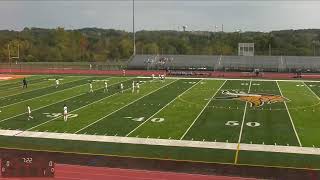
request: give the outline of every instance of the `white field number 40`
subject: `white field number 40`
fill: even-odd
[[[62,116],[64,114],[60,113],[42,113],[46,115],[46,117],[53,118],[57,118]],[[68,114],[67,117],[69,118],[73,118],[78,117],[78,114]]]
[[[230,126],[238,126],[241,124],[237,121],[229,121],[225,123],[225,125]],[[260,126],[260,123],[256,122],[247,122],[246,125],[250,127],[256,127]]]
[[[141,122],[145,120],[145,117],[134,118],[132,117],[124,117],[130,119],[134,121]],[[164,121],[166,119],[162,118],[153,118],[149,121],[156,123],[159,123]]]

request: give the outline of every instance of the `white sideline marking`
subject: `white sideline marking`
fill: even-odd
[[[129,136],[131,134],[147,122],[156,115],[168,106],[178,98],[187,92],[195,86],[203,80],[201,80],[199,81],[193,85],[183,92],[181,93],[168,103],[163,107],[160,109],[146,120],[139,125],[126,135],[127,136]]]
[[[195,119],[194,120],[187,130],[185,132],[181,137],[180,140],[182,140],[189,131],[191,128],[195,123],[200,116],[209,104],[211,101],[220,90],[224,85],[227,81],[226,79],[222,84],[213,95],[208,101],[206,104]]]
[[[250,79],[248,78],[242,78],[244,79],[238,78],[233,78],[235,79],[229,78],[200,78],[184,77],[166,77],[166,79],[188,79],[192,80],[196,79],[213,80],[228,80],[232,81],[233,80],[247,81]],[[273,79],[254,79],[254,81],[271,81],[288,82],[320,82],[318,79],[318,81],[316,80],[303,80],[305,79],[297,80],[290,80],[292,79],[285,80],[281,79],[279,80]],[[151,78],[153,77],[143,76],[139,76],[139,78]]]
[[[46,94],[39,96],[29,99],[27,99],[11,104],[3,106],[0,107],[0,108],[4,109],[3,108],[17,104],[27,101],[32,100],[46,96],[52,95],[56,93],[63,92],[67,90],[68,90],[79,87],[86,85],[84,84],[80,85],[78,85],[73,87],[65,88],[67,89],[60,90],[47,94]],[[71,83],[79,80],[73,80],[75,81],[66,82],[69,83]],[[84,80],[85,79],[80,79],[80,80]],[[33,91],[28,91],[31,92]],[[50,87],[49,85],[48,87]]]
[[[300,139],[298,135],[294,124],[290,113],[287,106],[286,102],[284,100],[284,104],[285,106],[289,117],[294,131],[300,147],[302,147],[302,145]],[[282,92],[278,83],[278,81],[276,81],[276,83],[277,85],[281,96],[283,96]]]
[[[49,139],[74,140],[80,141],[103,142],[120,143],[129,144],[133,144],[165,146],[184,147],[206,148],[209,149],[216,149],[237,150],[238,143],[213,142],[203,141],[176,140],[172,139],[170,140],[166,139],[144,138],[129,137],[111,136],[93,135],[79,134],[60,133],[46,132],[41,132],[25,131],[15,136],[19,137],[44,138]],[[301,154],[320,155],[320,149],[311,147],[288,146],[252,144],[246,144],[242,143],[238,150],[252,151],[271,152],[285,153],[296,154]],[[7,136],[13,136],[18,131],[12,130],[0,130],[0,135]]]
[[[117,93],[115,93],[111,95],[107,96],[103,98],[93,102],[89,104],[87,104],[71,111],[70,112],[70,113],[74,112],[78,110],[86,107],[99,102],[104,100],[115,95],[119,93],[118,91]],[[42,125],[50,122],[62,117],[63,116],[59,116],[59,117],[54,118],[50,120],[44,122],[28,129],[25,131],[28,131],[38,127]],[[127,81],[127,80],[122,80],[124,81],[117,82],[113,84],[109,85],[112,86],[113,86],[122,82]],[[102,89],[104,88],[100,88],[96,90]],[[125,90],[123,91],[125,91],[129,89],[131,88],[129,88]],[[87,93],[82,93],[85,94]],[[127,79],[129,80],[131,79]]]
[[[242,122],[239,136],[238,143],[238,145],[241,141],[242,134],[245,120],[246,114],[248,103],[246,100],[243,116],[242,118]],[[251,78],[248,90],[248,93],[250,93],[252,83],[252,79]]]
[[[166,85],[156,89],[156,90],[149,92],[151,93],[146,94],[143,96],[133,101],[128,104],[127,104],[116,110],[97,120],[82,128],[75,132],[75,134],[89,127],[89,126],[93,126],[92,125],[97,123],[107,117],[128,106],[147,96],[159,90],[160,89],[165,87],[177,81],[177,80],[175,81],[171,81],[173,82],[169,83]]]

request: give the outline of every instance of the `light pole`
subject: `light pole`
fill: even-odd
[[[135,36],[135,2],[134,4],[135,0],[133,0],[133,12],[132,10],[133,14],[132,13],[133,21],[133,55],[135,56],[136,55],[136,51]]]
[[[186,30],[187,26],[185,25],[183,26],[181,27],[183,27],[183,31],[186,32]]]

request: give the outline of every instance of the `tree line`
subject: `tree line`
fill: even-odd
[[[197,55],[237,55],[238,49],[238,43],[255,43],[255,55],[262,55],[306,56],[320,55],[320,30],[316,29],[308,29],[304,30],[286,30],[266,32],[218,32],[196,31],[138,31],[136,34],[136,54],[174,54]],[[87,28],[72,30],[67,30],[63,28],[50,29],[34,28],[26,28],[21,31],[0,30],[0,61],[5,62],[9,61],[9,55],[8,44],[11,56],[17,56],[19,47],[19,61],[29,62],[32,61],[53,61],[57,62],[70,61],[92,61],[99,62],[127,60],[133,55],[133,33],[111,29]]]

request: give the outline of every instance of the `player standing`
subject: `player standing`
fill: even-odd
[[[63,113],[64,121],[67,122],[68,109],[66,105],[66,103],[63,108]]]
[[[139,93],[140,85],[139,84],[139,80],[136,84],[137,93]]]
[[[23,88],[27,88],[27,81],[25,77],[23,80]]]
[[[33,118],[31,115],[31,109],[29,105],[27,105],[28,119],[29,121],[31,117],[32,120]]]
[[[89,84],[90,91],[89,89],[90,94],[91,93],[93,93],[93,86],[91,81]]]
[[[121,93],[123,93],[123,91],[124,87],[122,83],[120,85]]]
[[[152,80],[154,80],[155,76],[156,75],[152,74]]]
[[[105,82],[105,87],[104,92],[108,92],[108,84],[106,80]]]
[[[132,92],[134,92],[135,86],[135,82],[133,80],[132,85]]]
[[[56,78],[55,83],[56,81],[56,88],[58,88],[60,83],[59,81],[60,80]]]

